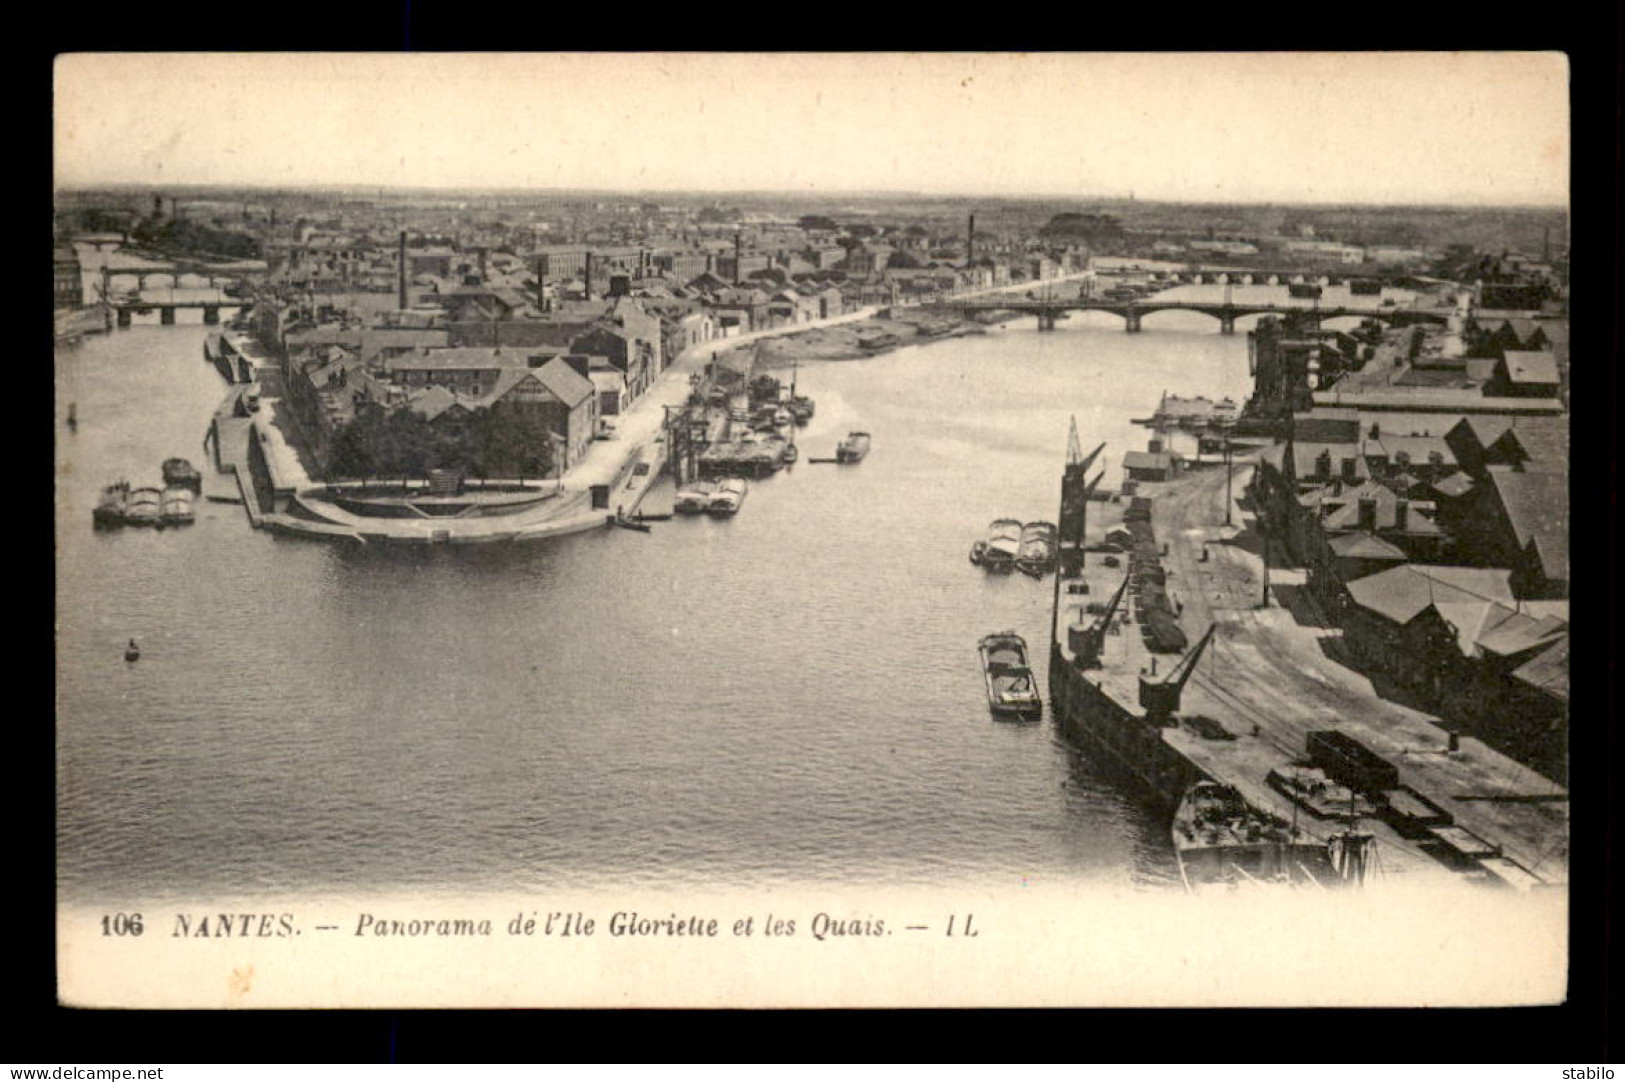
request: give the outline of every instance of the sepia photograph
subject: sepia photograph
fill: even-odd
[[[1565,1001],[1570,950],[1570,71],[1563,53],[644,53],[70,53],[55,59],[53,104],[56,955],[61,1003],[76,1007],[1530,1007]]]

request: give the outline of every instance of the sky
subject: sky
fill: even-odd
[[[1566,204],[1570,145],[1567,58],[1556,53],[1068,54],[325,54],[74,54],[58,58],[54,72],[54,174],[59,188],[106,184],[333,185],[677,191],[880,191],[1224,202]]]

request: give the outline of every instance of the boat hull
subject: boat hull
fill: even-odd
[[[1304,887],[1330,887],[1338,884],[1338,879],[1324,843],[1272,844],[1175,847],[1182,883],[1193,893],[1257,886]]]
[[[1012,634],[985,637],[979,645],[985,688],[990,712],[996,719],[1007,720],[1035,719],[1042,716],[1043,706],[1036,679],[1028,662],[1024,641]]]

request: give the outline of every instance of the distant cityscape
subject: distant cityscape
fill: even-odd
[[[215,471],[233,474],[254,525],[307,536],[423,542],[539,538],[605,523],[636,526],[642,496],[661,473],[680,486],[743,461],[759,476],[794,459],[790,414],[796,358],[863,357],[1036,314],[1042,331],[1072,311],[1109,311],[1132,333],[1165,309],[1207,312],[1227,334],[1245,317],[1253,392],[1243,404],[1148,392],[1152,441],[1126,455],[1119,499],[1132,503],[1203,465],[1174,450],[1168,432],[1192,434],[1208,455],[1254,453],[1247,496],[1270,561],[1287,561],[1344,644],[1343,662],[1448,721],[1451,751],[1464,734],[1560,787],[1568,774],[1568,215],[1558,209],[1211,205],[887,196],[657,195],[123,189],[58,193],[55,298],[60,338],[101,333],[188,305],[227,325],[207,348],[231,389],[210,427]],[[1461,866],[1513,885],[1564,880],[1558,857],[1537,870],[1509,853],[1560,844],[1562,827],[1526,818],[1515,800],[1505,818],[1481,803],[1470,840],[1428,840]],[[1178,615],[1142,590],[1139,625],[1152,639]],[[1243,302],[1231,290],[1289,286],[1285,298]],[[1171,289],[1223,285],[1222,299],[1182,300]],[[1051,675],[1099,660],[1067,651],[1051,659]]]

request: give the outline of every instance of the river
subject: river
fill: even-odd
[[[84,905],[234,895],[275,899],[322,891],[515,892],[548,888],[762,887],[812,883],[1165,886],[1176,879],[1163,827],[1043,723],[1020,725],[989,719],[975,647],[985,633],[1015,628],[1044,666],[1051,583],[982,574],[966,557],[993,517],[1054,518],[1069,418],[1076,416],[1086,450],[1105,439],[1111,485],[1124,450],[1143,449],[1148,433],[1128,422],[1153,410],[1162,391],[1244,399],[1249,387],[1244,336],[1222,336],[1204,314],[1157,314],[1134,336],[1109,314],[1078,315],[1041,334],[1032,320],[860,361],[802,363],[798,388],[818,401],[794,469],[754,485],[737,518],[672,520],[643,535],[614,529],[521,547],[389,551],[288,539],[253,531],[239,506],[200,503],[197,524],[180,530],[93,532],[89,514],[100,486],[118,477],[154,483],[163,457],[203,458],[200,439],[224,388],[202,353],[204,326],[136,326],[58,350],[58,840],[60,897]],[[874,452],[858,467],[811,464],[851,428],[873,432]],[[645,510],[669,507],[669,484],[650,495]],[[138,664],[121,657],[127,639],[142,645]],[[73,401],[78,430],[60,424]]]

